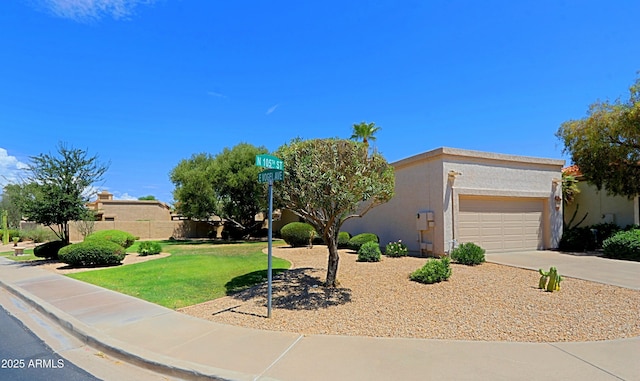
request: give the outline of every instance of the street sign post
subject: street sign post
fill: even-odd
[[[257,155],[256,158],[256,162],[255,162],[257,166],[264,167],[270,169],[284,170],[284,164],[282,160],[274,156],[265,154],[261,155]]]
[[[283,170],[273,169],[268,169],[263,171],[258,174],[258,181],[261,183],[267,183],[270,181],[282,181],[284,178],[284,172]]]
[[[273,156],[264,154],[264,155],[256,155],[256,165],[267,168],[267,169],[258,174],[258,181],[262,183],[268,183],[268,266],[268,270],[267,274],[268,278],[267,313],[267,317],[271,318],[272,302],[272,227],[273,205],[273,181],[282,181],[284,178],[284,164],[282,160]]]

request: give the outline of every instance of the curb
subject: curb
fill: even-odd
[[[202,381],[222,381],[242,379],[247,378],[248,375],[228,370],[210,367],[186,361],[182,361],[138,348],[125,349],[125,345],[121,341],[110,338],[100,337],[100,334],[86,325],[77,321],[69,315],[39,298],[15,286],[10,285],[0,279],[0,286],[51,320],[71,335],[86,344],[116,358],[136,366],[169,376],[187,380]]]

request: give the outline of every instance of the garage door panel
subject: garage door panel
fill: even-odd
[[[460,242],[474,242],[489,251],[535,250],[542,247],[543,221],[544,200],[540,199],[483,197],[467,197],[461,196],[459,209],[458,236]]]

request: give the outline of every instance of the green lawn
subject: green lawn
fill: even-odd
[[[67,276],[143,299],[173,309],[184,307],[221,297],[230,292],[248,287],[266,280],[267,255],[261,252],[267,243],[249,243],[222,245],[205,244],[201,242],[183,243],[163,241],[163,252],[171,252],[171,256],[142,263],[106,269],[71,274]],[[274,273],[284,271],[290,267],[290,263],[284,259],[273,258]],[[135,252],[134,245],[128,252]]]
[[[14,256],[14,251],[2,252],[0,255],[12,260],[17,261],[24,261],[37,260],[42,259],[33,255],[33,249],[25,249],[24,252],[25,255],[18,256]]]
[[[166,307],[175,309],[211,300],[265,281],[267,277],[267,255],[261,252],[268,245],[264,243],[251,243],[213,244],[208,241],[161,241],[163,252],[170,252],[171,256],[141,263],[70,274],[67,276],[149,301]],[[274,273],[281,272],[289,268],[291,264],[285,260],[273,257],[273,265]],[[24,250],[31,255],[14,257],[12,252],[0,253],[0,255],[15,260],[25,260],[42,259],[33,256],[33,250]],[[136,255],[137,243],[127,249],[128,255]]]

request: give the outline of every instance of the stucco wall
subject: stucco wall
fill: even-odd
[[[596,187],[584,181],[582,181],[577,184],[580,191],[576,196],[574,202],[566,207],[565,214],[565,222],[568,223],[577,208],[579,208],[575,219],[572,225],[574,225],[580,221],[587,212],[587,217],[580,226],[587,226],[607,222],[612,222],[622,227],[635,223],[634,214],[634,200],[625,197],[608,195],[605,189],[598,191]]]
[[[138,221],[142,220],[165,221],[171,221],[171,216],[169,208],[164,204],[157,201],[147,201],[135,200],[131,201],[121,200],[99,202],[98,206],[99,210],[103,212],[103,219],[112,218],[117,221]]]
[[[448,250],[455,233],[460,195],[497,196],[527,198],[545,200],[545,248],[556,248],[562,233],[562,207],[554,199],[562,193],[557,181],[561,176],[561,171],[564,161],[445,148],[440,148],[393,163],[396,177],[395,194],[391,201],[374,209],[361,219],[353,219],[346,222],[341,229],[350,233],[373,232],[380,236],[382,246],[391,241],[402,239],[413,252],[420,252],[420,241],[433,243],[433,254],[440,255]],[[421,233],[416,229],[416,214],[420,211],[434,211],[435,226]],[[448,176],[450,171],[460,173],[453,177]]]

